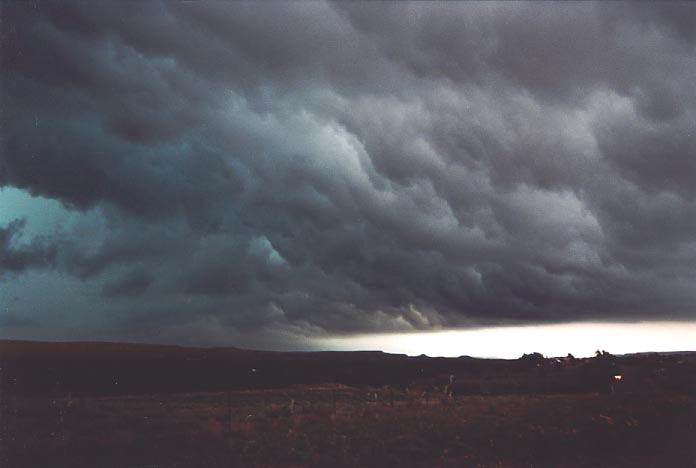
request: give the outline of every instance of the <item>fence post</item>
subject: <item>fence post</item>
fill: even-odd
[[[231,435],[232,432],[232,414],[231,397],[231,393],[229,390],[227,393],[227,399],[228,419],[228,430]]]

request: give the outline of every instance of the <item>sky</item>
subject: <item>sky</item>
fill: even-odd
[[[589,354],[587,343],[606,349],[637,351],[683,349],[696,334],[696,9],[693,3],[297,2],[4,2],[0,2],[0,338],[47,340],[109,340],[296,350],[369,348],[441,355],[511,355],[543,349],[563,356],[563,346]]]

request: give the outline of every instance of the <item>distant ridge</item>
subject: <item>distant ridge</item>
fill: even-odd
[[[696,351],[657,351],[655,352],[647,352],[629,353],[619,355],[621,356],[652,356],[656,355],[663,356],[681,356],[696,355]]]
[[[233,347],[188,347],[173,345],[118,343],[114,342],[37,342],[0,339],[0,395],[39,395],[64,396],[68,394],[91,396],[123,395],[273,388],[296,385],[341,384],[352,386],[381,386],[441,388],[453,373],[467,392],[519,393],[589,391],[596,373],[595,358],[581,358],[566,362],[560,359],[485,359],[466,357],[451,358],[419,356],[415,357],[372,351],[277,352],[246,350]],[[668,352],[614,356],[617,364],[628,367],[651,368],[696,363],[696,352]],[[686,382],[677,382],[675,388],[691,388],[690,372],[673,374]],[[541,371],[544,378],[534,377]]]

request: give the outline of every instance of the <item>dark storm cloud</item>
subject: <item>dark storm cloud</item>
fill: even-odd
[[[140,270],[135,270],[128,273],[114,281],[105,285],[102,290],[102,294],[107,297],[136,294],[140,294],[146,290],[153,282],[153,277],[149,274]]]
[[[22,237],[22,232],[27,220],[22,219],[16,219],[5,226],[0,228],[0,280],[6,273],[19,273],[27,269],[37,267],[44,267],[49,265],[55,260],[56,254],[56,247],[39,239],[35,239],[29,243],[21,244],[18,239]]]
[[[128,337],[139,324],[181,338],[189,332],[220,341],[219,332],[310,334],[593,319],[612,320],[694,317],[696,269],[695,121],[696,111],[696,8],[691,4],[409,3],[35,3],[3,3],[0,183],[60,201],[71,212],[101,213],[106,223],[92,231],[70,226],[50,238],[16,247],[9,241],[19,227],[3,230],[3,268],[18,272],[30,266],[54,266],[101,292],[102,299],[84,308],[112,310],[111,298],[126,312],[110,314],[104,325]]]

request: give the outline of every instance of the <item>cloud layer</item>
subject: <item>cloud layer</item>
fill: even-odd
[[[696,319],[696,6],[685,4],[341,3],[15,3],[2,3],[1,54],[0,185],[59,202],[75,222],[55,228],[49,236],[21,236],[27,215],[7,222],[0,232],[1,282],[19,295],[28,274],[56,275],[77,285],[82,299],[69,314],[81,318],[83,335],[216,341],[268,332],[279,340],[324,334],[440,328],[507,323],[536,323],[593,320]],[[52,316],[23,299],[2,313],[29,329]],[[54,315],[51,328],[59,336],[66,322]]]

